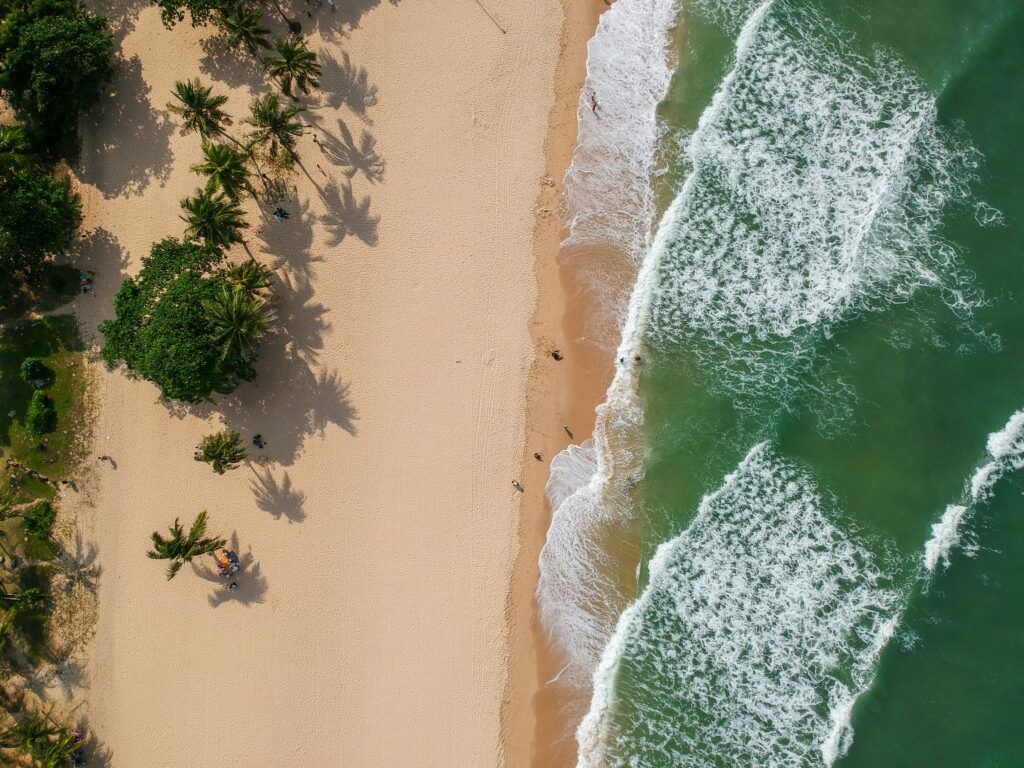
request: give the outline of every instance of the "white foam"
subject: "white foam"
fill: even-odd
[[[1019,410],[1012,415],[1002,429],[989,435],[986,444],[987,460],[976,469],[966,486],[964,497],[961,503],[948,506],[940,521],[932,526],[932,534],[925,546],[923,561],[926,571],[933,572],[940,562],[945,566],[949,566],[949,557],[953,549],[961,543],[961,528],[973,511],[975,506],[989,499],[995,485],[1006,473],[1024,468],[1024,410]]]
[[[602,17],[588,48],[587,78],[580,98],[578,143],[565,182],[565,203],[571,228],[567,244],[613,244],[637,259],[646,252],[655,206],[651,183],[658,132],[656,108],[665,95],[672,73],[667,46],[676,15],[676,0],[618,0]],[[623,526],[633,517],[629,499],[620,482],[612,481],[638,472],[639,458],[633,445],[644,417],[635,397],[636,383],[633,366],[621,366],[616,372],[603,404],[598,408],[593,440],[579,447],[571,446],[552,460],[552,474],[546,489],[552,507],[552,519],[541,555],[537,594],[543,626],[569,662],[562,679],[585,689],[618,617],[628,601],[628,592],[617,572]],[[651,265],[643,264],[640,269],[626,311],[617,358],[635,355],[651,279]],[[600,119],[591,112],[588,100],[592,93],[598,98]]]
[[[660,546],[651,562],[649,585],[624,614],[595,674],[593,706],[578,730],[579,768],[657,764],[685,768],[718,765],[754,765],[770,768],[832,763],[850,744],[849,716],[856,698],[869,684],[878,655],[892,636],[902,597],[887,584],[887,574],[865,547],[833,523],[808,475],[758,444],[717,491],[704,498],[693,521],[681,535]]]
[[[976,299],[950,245],[934,234],[949,203],[967,198],[978,153],[937,125],[935,101],[895,58],[878,53],[869,59],[859,56],[834,24],[807,8],[779,0],[761,5],[748,19],[738,38],[735,63],[684,149],[691,173],[661,225],[672,232],[664,240],[650,332],[656,345],[678,346],[697,338],[711,342],[716,377],[728,386],[768,385],[805,353],[800,344],[808,332],[819,338],[853,313],[907,300],[924,286],[941,292],[949,305],[966,316]]]
[[[933,572],[940,561],[948,567],[950,551],[960,542],[959,527],[967,511],[966,505],[952,504],[947,507],[940,521],[932,526],[932,535],[925,545],[924,558],[925,569]]]
[[[656,113],[657,106],[664,97],[673,72],[669,32],[677,19],[677,0],[619,0],[599,18],[596,34],[589,40],[586,78],[578,106],[578,137],[571,164],[566,174],[564,202],[570,233],[565,244],[614,244],[638,261],[646,249],[655,212],[655,199],[651,181],[655,171],[656,146],[661,134]],[[596,113],[591,109],[590,98],[595,95],[599,106]]]

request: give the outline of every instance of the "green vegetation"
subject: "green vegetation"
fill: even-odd
[[[53,719],[50,712],[23,715],[20,719],[9,716],[10,723],[0,734],[0,749],[15,750],[29,757],[32,761],[33,768],[64,768],[72,764],[73,758],[81,753],[81,737],[76,733],[62,726]]]
[[[47,501],[42,501],[29,508],[23,515],[23,526],[28,536],[38,541],[48,541],[50,537],[55,518],[55,513],[51,504]]]
[[[104,18],[92,15],[80,3],[70,0],[1,0],[0,17],[4,18],[0,33],[0,85],[16,114],[26,127],[30,143],[39,155],[50,160],[77,155],[79,141],[77,131],[78,118],[93,106],[112,77],[113,42]]]
[[[170,528],[170,538],[165,538],[158,531],[151,534],[153,548],[146,553],[150,559],[163,559],[171,561],[167,573],[167,580],[172,579],[184,564],[199,556],[209,553],[216,549],[225,545],[225,539],[206,537],[207,513],[204,509],[196,518],[187,535],[177,518]]]
[[[207,177],[205,190],[209,195],[219,190],[231,200],[237,201],[243,192],[253,192],[249,182],[250,173],[246,165],[249,158],[247,153],[228,145],[209,142],[203,142],[204,162],[192,166],[192,171]]]
[[[278,84],[284,94],[297,101],[297,97],[292,90],[294,84],[305,94],[309,93],[310,88],[318,87],[321,71],[316,54],[312,52],[302,38],[294,35],[287,39],[276,39],[274,43],[274,53],[265,59],[264,63],[269,76]]]
[[[269,93],[262,97],[258,97],[251,103],[250,116],[244,121],[254,128],[250,136],[250,145],[254,147],[267,147],[270,158],[277,159],[280,147],[284,149],[289,159],[293,161],[297,160],[295,149],[297,138],[303,134],[303,125],[296,117],[304,108],[296,104],[282,105],[279,96],[275,93]]]
[[[0,170],[0,198],[5,202],[0,208],[0,309],[13,305],[23,285],[38,286],[50,275],[51,258],[63,251],[79,223],[79,202],[77,196],[72,194],[66,180],[58,179],[40,170]]]
[[[262,26],[262,16],[258,10],[238,5],[220,21],[221,28],[227,33],[227,44],[233,50],[241,47],[254,57],[258,56],[260,48],[268,50],[271,46],[266,37],[271,31]]]
[[[228,136],[224,128],[231,124],[231,119],[222,108],[227,101],[227,97],[222,95],[213,96],[211,87],[204,86],[199,79],[188,81],[177,81],[172,92],[175,100],[167,104],[168,110],[182,118],[181,136],[196,132],[206,141],[223,135],[241,146],[240,142]]]
[[[208,190],[197,190],[195,195],[180,202],[187,215],[181,217],[187,224],[185,235],[188,240],[201,240],[205,249],[211,253],[220,253],[234,244],[244,242],[241,232],[249,226],[244,218],[244,213],[234,200],[222,193],[211,194]]]
[[[26,357],[19,368],[20,377],[23,381],[30,384],[38,389],[46,388],[52,385],[55,375],[53,370],[49,367],[39,357]]]
[[[221,258],[220,253],[189,242],[167,239],[155,245],[138,275],[125,281],[114,299],[115,318],[101,323],[100,330],[107,339],[101,353],[108,365],[125,364],[128,370],[155,383],[164,397],[193,403],[208,399],[212,392],[228,393],[243,381],[254,379],[255,342],[266,327],[245,326],[255,334],[245,344],[229,342],[220,316],[212,317],[209,308],[218,306],[225,291],[234,291],[225,271],[215,268]],[[259,300],[249,296],[249,303],[261,307]]]
[[[57,315],[13,323],[0,333],[0,456],[15,457],[29,468],[55,478],[65,478],[80,456],[81,426],[86,420],[83,397],[88,384],[75,317],[71,315]],[[28,411],[36,389],[33,383],[24,379],[21,372],[27,358],[36,358],[53,374],[45,393],[54,403],[58,427],[55,432],[48,434],[44,442],[28,427]],[[45,484],[36,483],[43,494],[53,493]]]
[[[223,431],[203,437],[195,458],[198,461],[209,463],[217,474],[223,474],[228,470],[236,468],[247,458],[247,452],[239,434],[230,430]]]
[[[55,431],[57,423],[57,415],[54,400],[42,391],[38,390],[33,393],[27,415],[26,421],[30,430],[37,435],[42,435]]]

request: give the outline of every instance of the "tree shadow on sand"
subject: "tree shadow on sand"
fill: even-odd
[[[347,52],[343,52],[340,60],[328,51],[320,50],[319,59],[322,69],[322,74],[320,79],[321,103],[336,109],[345,104],[365,121],[372,124],[366,113],[367,109],[376,105],[378,101],[378,87],[370,83],[367,70],[363,67],[354,65]]]
[[[219,34],[202,40],[199,45],[204,54],[200,62],[200,71],[213,80],[232,88],[247,87],[252,94],[263,84],[263,67],[260,61],[243,50],[231,50],[225,37]]]
[[[83,147],[81,180],[96,186],[107,198],[140,194],[153,180],[163,184],[169,176],[173,158],[169,140],[174,128],[167,114],[153,108],[151,90],[143,78],[141,61],[137,55],[128,60],[120,59],[115,64],[116,73],[113,86],[85,118],[92,145]],[[120,158],[118,162],[109,162],[111,157]]]
[[[337,0],[335,10],[331,11],[327,5],[322,5],[310,16],[305,15],[312,10],[309,3],[299,4],[293,1],[290,12],[301,22],[304,32],[316,28],[325,39],[330,39],[335,36],[346,37],[354,30],[359,28],[359,23],[365,14],[380,4],[380,0]],[[399,5],[399,0],[387,0],[391,6]]]
[[[357,201],[350,184],[339,185],[332,180],[324,189],[322,195],[326,213],[321,215],[320,222],[329,234],[328,246],[335,247],[342,243],[347,236],[354,235],[368,245],[376,247],[378,240],[377,228],[381,217],[369,213],[371,202],[368,195]]]
[[[252,466],[254,479],[250,481],[250,488],[253,492],[256,503],[260,509],[269,513],[276,519],[283,517],[292,522],[301,522],[307,517],[303,507],[305,500],[305,493],[294,488],[289,474],[286,470],[280,479],[275,478],[271,470],[267,469],[262,472]]]
[[[210,606],[215,608],[226,602],[236,602],[248,606],[263,603],[268,589],[268,583],[250,549],[238,556],[239,571],[228,578],[221,577],[218,573],[212,557],[192,562],[191,566],[194,573],[201,578],[218,586],[206,597]],[[239,541],[237,532],[233,532],[228,542],[227,547],[238,554]],[[234,589],[229,588],[231,581],[239,585]]]
[[[350,179],[361,171],[372,185],[384,179],[385,161],[376,148],[376,140],[366,129],[362,129],[358,143],[344,122],[339,119],[338,124],[340,139],[324,131],[324,138],[319,141],[328,160],[343,169],[343,173]]]
[[[286,270],[299,273],[303,278],[308,279],[311,265],[324,259],[312,253],[313,225],[314,221],[308,202],[287,201],[283,204],[291,217],[283,222],[276,221],[269,210],[262,210],[261,219],[256,229],[256,234],[261,242],[261,250],[270,267],[275,270]]]

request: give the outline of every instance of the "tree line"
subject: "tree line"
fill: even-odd
[[[73,160],[79,151],[78,119],[96,103],[113,74],[113,41],[104,18],[91,13],[76,0],[0,0],[0,93],[15,115],[15,121],[0,125],[0,259],[0,310],[17,305],[20,292],[45,287],[53,257],[65,251],[79,223],[80,208],[77,196],[72,192],[67,173],[57,166],[64,160]]]

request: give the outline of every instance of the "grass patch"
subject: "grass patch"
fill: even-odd
[[[12,457],[51,478],[64,478],[79,458],[80,435],[87,420],[84,396],[87,384],[86,371],[76,320],[73,315],[59,315],[20,322],[0,331],[0,457]],[[55,432],[44,435],[35,434],[27,426],[27,414],[35,391],[31,384],[22,380],[19,369],[26,357],[39,357],[54,373],[54,383],[45,393],[53,400],[57,416]],[[53,493],[44,483],[38,483],[44,497]]]

